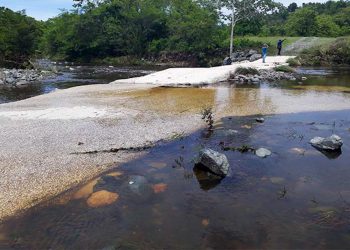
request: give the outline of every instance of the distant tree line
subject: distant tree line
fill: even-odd
[[[13,61],[22,62],[35,53],[63,60],[78,60],[88,62],[97,58],[132,56],[140,58],[152,56],[156,57],[163,53],[188,53],[203,58],[211,54],[222,52],[228,53],[230,39],[231,25],[223,16],[221,7],[217,5],[218,0],[105,0],[83,1],[77,0],[74,9],[69,11],[63,11],[60,15],[45,22],[37,21],[25,15],[25,12],[14,12],[5,8],[0,8],[0,63]],[[286,7],[271,0],[263,0],[255,1],[249,0],[265,6],[273,6],[273,11],[268,10],[255,13],[251,18],[242,20],[235,25],[235,36],[251,35],[256,36],[316,36],[333,37],[350,35],[350,0],[331,1],[324,3],[312,3],[299,6],[294,3]],[[255,45],[252,41],[236,39],[234,44],[234,48]],[[224,0],[229,3],[235,0]]]

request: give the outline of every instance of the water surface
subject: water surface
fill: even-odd
[[[132,93],[134,101],[126,105],[137,105],[162,112],[167,108],[175,112],[184,112],[192,108],[197,112],[204,107],[213,107],[214,112],[222,114],[221,118],[215,118],[214,131],[204,128],[189,135],[174,134],[173,140],[164,142],[152,149],[143,157],[117,167],[94,180],[40,205],[19,216],[6,220],[0,227],[0,247],[12,249],[342,249],[350,247],[350,170],[349,166],[350,140],[350,107],[347,103],[350,95],[344,88],[350,88],[349,78],[336,74],[321,76],[310,75],[305,83],[284,83],[274,86],[263,84],[259,86],[222,86],[218,89],[184,89],[160,88]],[[195,160],[201,148],[211,148],[227,155],[232,169],[228,177],[221,179],[195,167]],[[318,151],[309,144],[309,140],[316,136],[329,136],[336,133],[344,139],[343,152],[327,153]],[[332,106],[332,102],[342,102],[336,110],[304,112],[281,105],[283,101],[301,106],[325,103],[323,107]],[[253,152],[226,151],[223,147],[238,147],[247,146],[255,149],[265,147],[272,151],[272,156],[264,159],[256,157]],[[91,197],[102,190],[118,195],[106,200],[109,205],[92,206]],[[261,124],[254,121],[258,117],[265,117],[265,123]]]

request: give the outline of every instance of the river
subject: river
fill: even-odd
[[[215,106],[215,111],[224,114],[222,119],[215,120],[213,133],[204,128],[186,136],[177,133],[171,141],[162,142],[142,157],[122,165],[75,189],[70,190],[48,202],[43,203],[16,217],[11,218],[0,225],[0,247],[14,249],[254,249],[337,249],[350,247],[350,170],[349,166],[350,140],[350,69],[344,69],[301,68],[301,72],[309,78],[302,83],[281,82],[277,84],[262,84],[258,86],[233,86],[224,85],[212,92],[205,89],[186,89],[159,88],[145,93],[135,93],[136,102],[141,99],[140,104],[161,112],[166,107],[172,111],[183,112],[194,107],[198,109],[204,105]],[[209,147],[226,154],[231,166],[231,174],[223,179],[218,179],[194,167],[194,159],[202,147]],[[343,151],[335,154],[326,154],[318,151],[309,145],[309,140],[316,136],[328,136],[335,133],[344,139]],[[238,147],[242,146],[263,147],[272,150],[272,156],[265,159],[259,158],[250,152],[223,151],[222,144]],[[102,190],[118,195],[111,198],[110,205],[96,208],[88,198]],[[90,76],[87,82],[79,81],[65,84],[55,81],[43,84],[41,89],[26,97],[78,84],[92,83]],[[310,111],[298,111],[292,107],[283,107],[283,100],[300,106],[309,105]],[[25,95],[13,94],[11,98],[7,96],[5,100],[23,99]],[[316,103],[324,105],[325,111],[314,111]],[[255,121],[257,116],[265,117],[265,123],[261,124]],[[271,112],[259,116],[259,110],[267,110]],[[110,81],[102,76],[98,82]],[[132,73],[141,74],[148,73],[142,70]],[[253,115],[244,115],[246,108]],[[333,109],[335,103],[341,108]]]

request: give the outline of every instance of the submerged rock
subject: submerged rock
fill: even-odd
[[[342,138],[337,135],[333,135],[327,138],[317,137],[313,138],[310,142],[311,145],[320,150],[332,151],[336,151],[340,150],[343,144]]]
[[[88,206],[94,208],[103,207],[112,204],[118,200],[119,196],[117,193],[107,192],[109,191],[103,190],[101,191],[99,191],[92,194],[87,201]]]
[[[256,118],[256,122],[260,123],[264,123],[265,121],[265,119],[263,118]]]
[[[159,193],[165,192],[168,186],[167,184],[163,183],[157,183],[159,184],[155,184],[152,186],[154,193],[158,194]]]
[[[265,148],[260,148],[256,150],[255,153],[258,157],[265,158],[271,155],[272,154],[271,151]]]
[[[131,195],[136,198],[140,201],[144,201],[150,198],[153,193],[154,192],[152,187],[148,181],[144,176],[134,175],[135,176],[130,176],[128,180],[127,185],[130,195]]]
[[[228,174],[229,170],[229,163],[227,159],[226,155],[220,153],[210,149],[204,149],[200,151],[198,159],[196,163],[200,166],[203,166],[213,173],[219,176],[224,177]]]

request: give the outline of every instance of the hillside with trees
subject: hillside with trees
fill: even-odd
[[[234,38],[233,49],[256,48],[261,47],[261,42],[245,38],[243,36],[289,36],[298,37],[302,36],[335,37],[350,35],[350,2],[346,0],[306,4],[299,6],[294,3],[286,7],[279,3],[269,0],[224,0],[220,1],[202,0],[105,0],[85,1],[76,1],[75,7],[71,10],[63,11],[60,15],[45,22],[39,22],[25,15],[25,12],[15,12],[4,8],[0,8],[0,47],[1,63],[12,61],[21,63],[36,53],[43,57],[47,56],[54,59],[86,62],[127,63],[135,59],[145,58],[149,60],[167,57],[176,60],[192,60],[194,65],[215,65],[229,52],[231,32]]]

